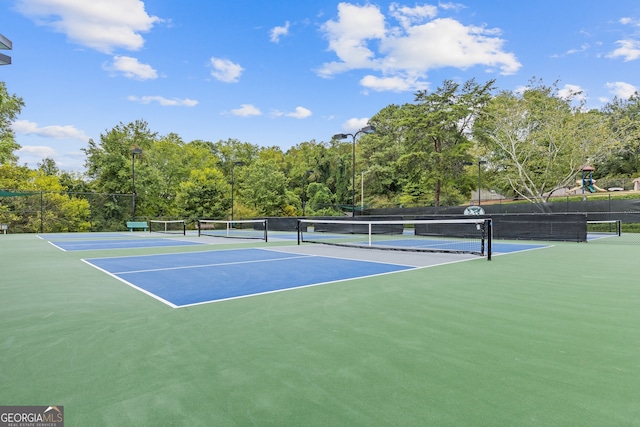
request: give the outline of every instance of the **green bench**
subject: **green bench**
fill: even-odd
[[[130,232],[134,231],[134,229],[142,229],[145,231],[147,231],[149,227],[146,221],[127,221],[126,225],[129,229]]]

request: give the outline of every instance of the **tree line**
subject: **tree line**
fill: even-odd
[[[35,170],[18,164],[16,152],[20,147],[10,126],[24,106],[22,99],[8,93],[5,83],[0,82],[0,189],[47,192],[47,197],[58,197],[57,207],[69,221],[60,228],[90,228],[91,200],[78,194],[113,194],[126,198],[135,192],[135,216],[150,218],[229,218],[232,211],[236,219],[270,216],[341,215],[352,211],[353,195],[357,206],[390,207],[440,206],[466,204],[478,185],[477,174],[482,172],[482,186],[507,196],[528,200],[544,212],[549,198],[559,189],[575,186],[583,165],[591,164],[600,183],[638,176],[640,165],[640,98],[637,93],[626,100],[616,98],[601,109],[587,109],[579,93],[561,94],[556,83],[549,85],[535,79],[519,91],[497,90],[494,81],[479,83],[472,79],[462,83],[446,79],[434,92],[418,91],[410,103],[386,106],[368,120],[376,132],[358,135],[355,146],[355,171],[353,165],[352,140],[304,141],[285,151],[276,146],[264,147],[233,139],[215,142],[200,140],[184,142],[178,134],[158,135],[142,120],[119,124],[87,143],[84,173],[60,171],[53,160],[45,157]],[[114,202],[104,220],[120,224],[131,214],[128,203]],[[11,204],[0,198],[0,220],[16,210],[16,199]]]

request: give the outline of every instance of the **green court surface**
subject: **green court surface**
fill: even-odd
[[[611,242],[556,243],[549,248],[429,267],[414,270],[184,308],[173,309],[82,262],[82,258],[212,250],[199,246],[63,252],[34,235],[0,235],[0,405],[62,405],[68,426],[640,426],[640,244],[616,244]],[[284,246],[286,242],[262,243],[222,244],[219,248]]]

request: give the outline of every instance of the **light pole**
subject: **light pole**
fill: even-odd
[[[234,172],[235,166],[243,166],[245,162],[239,161],[237,161],[232,164],[232,169],[231,190],[231,221],[233,221],[234,217]]]
[[[481,165],[488,163],[484,160],[479,160],[478,163],[478,206],[482,205],[481,204]]]
[[[0,35],[0,49],[5,50],[12,50],[12,42],[1,34]],[[7,65],[11,64],[11,57],[3,54],[0,54],[0,65]]]
[[[302,203],[302,213],[303,217],[305,216],[306,196],[305,185],[305,181],[308,174],[314,173],[314,170],[308,170],[303,174],[302,181],[302,191],[301,195]]]
[[[478,160],[477,165],[478,163],[478,206],[482,205],[481,204],[481,197],[480,193],[481,183],[481,165],[487,163],[487,161],[483,160]],[[464,165],[474,165],[474,163],[470,162],[463,162]]]
[[[131,220],[134,221],[135,219],[135,202],[136,197],[135,180],[135,156],[142,154],[143,150],[137,147],[133,147],[131,151],[132,161],[132,211]]]
[[[352,217],[355,217],[355,179],[356,157],[355,155],[356,139],[357,136],[362,133],[366,133],[366,134],[375,132],[375,127],[368,125],[359,130],[353,134],[336,134],[331,138],[341,140],[346,138],[350,136],[352,137],[352,142],[353,146],[352,151]]]
[[[364,175],[369,172],[371,172],[368,170],[366,171],[362,171],[361,174],[361,212],[364,212]]]

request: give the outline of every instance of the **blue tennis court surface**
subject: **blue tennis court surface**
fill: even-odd
[[[117,278],[131,286],[173,307],[181,307],[320,284],[407,270],[416,267],[388,263],[356,260],[259,249],[237,249],[173,254],[85,259],[87,263]]]
[[[106,240],[102,239],[94,240],[53,240],[49,242],[63,251],[95,250],[116,249],[139,248],[174,246],[187,246],[203,244],[199,242],[182,240],[169,238],[134,238],[130,239],[122,239]]]

